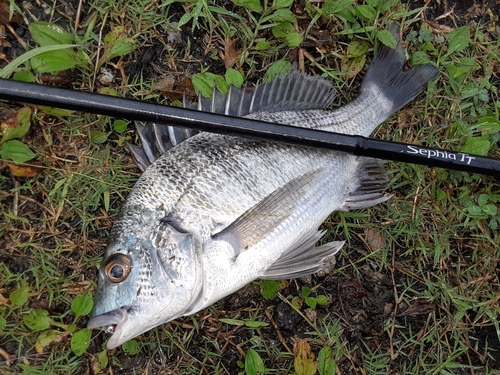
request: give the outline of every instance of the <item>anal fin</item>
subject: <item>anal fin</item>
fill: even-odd
[[[338,252],[344,243],[343,241],[337,241],[324,244],[325,245],[315,246],[316,242],[322,237],[325,231],[319,231],[316,229],[311,229],[299,238],[293,246],[287,251],[259,277],[263,279],[268,279],[279,280],[303,277],[312,274],[321,270],[322,268],[323,259],[328,258]]]
[[[385,191],[387,188],[388,179],[383,165],[380,160],[369,158],[363,158],[358,168],[357,174],[359,187],[351,193],[350,196],[343,205],[342,210],[362,209],[370,207],[388,200],[392,195],[386,194]]]

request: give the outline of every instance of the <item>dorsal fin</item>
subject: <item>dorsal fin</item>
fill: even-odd
[[[183,101],[183,106],[190,109],[242,117],[255,112],[266,112],[294,110],[324,109],[332,103],[336,93],[330,82],[318,76],[312,76],[299,72],[295,72],[290,74],[277,76],[272,82],[259,84],[254,87],[248,87],[240,89],[231,86],[229,92],[224,94],[214,88],[211,98],[206,98],[199,94],[197,103],[191,103],[184,94]],[[142,171],[167,150],[188,138],[195,133],[189,130],[176,127],[157,124],[153,124],[152,128],[146,127],[136,123],[136,127],[141,140],[143,150],[131,145],[128,146],[137,165]]]
[[[185,107],[202,111],[242,117],[252,113],[266,111],[305,110],[327,108],[332,102],[336,93],[329,81],[317,76],[312,76],[299,72],[295,72],[290,74],[277,76],[273,81],[255,86],[241,89],[231,87],[227,94],[223,94],[215,89],[211,98],[205,98],[200,93],[197,104],[193,104],[183,101]]]

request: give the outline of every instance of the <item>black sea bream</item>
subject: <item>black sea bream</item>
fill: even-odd
[[[321,269],[323,260],[335,254],[344,243],[336,241],[315,247],[322,234],[317,228],[332,212],[369,207],[389,199],[384,193],[386,178],[380,162],[339,152],[297,147],[251,139],[206,133],[199,133],[170,148],[146,169],[133,188],[112,228],[108,246],[100,272],[96,303],[88,328],[115,326],[107,347],[112,349],[154,327],[205,308],[256,279],[285,279],[308,275]],[[438,72],[432,65],[419,65],[403,72],[404,52],[398,41],[396,50],[383,46],[379,49],[364,79],[359,98],[335,111],[323,109],[332,103],[334,92],[327,80],[298,73],[281,76],[274,81],[249,89],[233,89],[227,94],[214,93],[213,99],[200,98],[197,109],[328,131],[368,136],[397,110],[414,98]],[[134,151],[143,169],[153,157],[153,147],[145,142],[145,152]],[[165,146],[160,140],[168,133],[156,131],[160,149]],[[175,144],[177,130],[170,128],[170,142]],[[391,30],[399,42],[398,26],[391,26]]]

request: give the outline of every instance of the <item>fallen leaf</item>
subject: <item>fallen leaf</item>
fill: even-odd
[[[62,341],[68,334],[67,332],[63,332],[55,330],[48,330],[41,333],[38,338],[35,344],[35,348],[37,353],[39,354],[43,353],[44,349],[49,345],[53,343],[57,343]]]
[[[317,364],[314,353],[312,351],[310,346],[306,340],[302,339],[296,341],[294,345],[294,368],[297,374],[298,375],[311,375],[315,374],[317,368]]]
[[[49,303],[47,300],[43,299],[39,300],[34,300],[30,302],[29,303],[29,307],[33,309],[40,309],[49,310]]]
[[[221,56],[225,64],[226,69],[229,68],[233,67],[235,63],[239,60],[241,55],[241,51],[236,49],[236,45],[237,39],[232,39],[228,37],[225,37],[223,44],[224,50],[223,54],[221,51]]]
[[[385,243],[382,237],[380,230],[376,228],[368,228],[365,233],[365,238],[372,252],[373,252],[381,248],[385,247]]]
[[[10,14],[10,3],[4,0],[0,0],[0,24],[7,24],[12,23],[17,24],[21,22],[22,21],[22,17],[20,17],[15,11],[11,18],[9,18]]]
[[[91,365],[93,370],[93,373],[96,374],[103,370],[108,364],[107,350],[104,350],[95,354],[90,356]]]
[[[44,73],[39,76],[40,81],[44,83],[50,84],[58,86],[70,86],[74,80],[73,74],[68,70],[62,70],[55,75],[48,73]]]
[[[0,120],[3,121],[11,117],[15,114],[16,111],[14,109],[2,106],[0,108]]]
[[[399,313],[394,316],[398,317],[411,316],[426,315],[432,312],[436,311],[436,304],[432,302],[429,302],[421,300],[417,300],[413,302],[412,302],[408,308],[400,313]]]
[[[22,165],[6,162],[5,163],[9,168],[10,172],[13,176],[20,177],[33,177],[39,174],[42,170],[42,168],[39,168],[35,166]]]
[[[168,74],[162,78],[156,82],[155,81],[154,88],[161,91],[173,91],[175,80],[174,76],[170,74]]]
[[[341,71],[344,73],[348,73],[343,77],[348,78],[349,78],[353,77],[362,70],[365,64],[365,55],[362,55],[357,57],[351,58],[346,58],[342,59],[341,64]]]
[[[32,111],[30,107],[23,107],[18,110],[11,116],[5,120],[0,123],[0,129],[2,133],[2,137],[0,141],[0,144],[12,139],[19,138],[23,136],[29,131]]]
[[[9,299],[5,297],[0,293],[0,306],[7,306],[9,302]]]

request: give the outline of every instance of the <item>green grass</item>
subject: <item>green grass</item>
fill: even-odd
[[[200,312],[147,332],[128,344],[110,352],[105,349],[106,334],[94,332],[88,341],[86,327],[90,305],[85,293],[95,291],[98,269],[111,225],[139,173],[132,162],[124,142],[138,142],[132,124],[100,116],[38,109],[31,114],[29,126],[14,137],[35,154],[27,161],[35,170],[21,169],[28,177],[13,176],[12,162],[0,163],[0,373],[50,374],[119,373],[234,374],[239,373],[308,374],[307,366],[317,366],[319,374],[496,374],[500,365],[500,296],[499,259],[500,186],[490,177],[400,163],[386,162],[393,198],[385,204],[359,212],[335,213],[322,226],[329,231],[325,239],[347,240],[332,274],[278,283],[279,293],[267,300],[262,295],[260,281]],[[356,95],[363,73],[373,56],[374,45],[384,41],[383,31],[393,19],[402,22],[407,49],[414,62],[432,61],[440,68],[440,77],[420,96],[379,128],[374,137],[500,157],[499,84],[498,70],[500,42],[490,23],[459,28],[446,18],[425,22],[446,12],[435,2],[432,13],[392,1],[347,1],[301,4],[288,1],[260,2],[248,0],[207,2],[91,1],[80,15],[78,31],[74,28],[77,15],[55,2],[47,2],[48,14],[37,8],[22,13],[28,24],[51,19],[67,33],[65,41],[82,47],[68,49],[54,62],[39,54],[32,60],[16,49],[15,38],[9,34],[3,51],[10,62],[21,55],[18,65],[3,66],[1,73],[27,80],[42,79],[43,70],[35,58],[45,61],[46,70],[56,76],[63,61],[72,60],[70,85],[76,89],[177,104],[183,91],[192,96],[198,91],[224,88],[238,75],[248,83],[269,79],[279,72],[302,67],[307,73],[326,75],[340,92],[334,105],[344,104]],[[58,42],[30,38],[26,30],[27,52],[40,46],[55,50]],[[108,87],[99,82],[102,66],[112,69],[115,78]],[[116,35],[129,39],[110,53]],[[310,308],[311,300],[320,301],[326,296],[328,304]],[[159,91],[158,87],[169,79],[172,85]],[[151,56],[137,66],[140,56]],[[30,157],[25,147],[20,154]],[[16,111],[22,105],[8,105]]]

